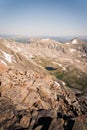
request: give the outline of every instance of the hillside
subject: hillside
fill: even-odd
[[[65,43],[61,43],[51,39],[44,39],[30,40],[30,44],[24,43],[20,43],[10,40],[0,39],[0,129],[3,130],[54,130],[75,130],[79,129],[80,130],[87,129],[87,85],[87,43],[76,38],[72,40]]]

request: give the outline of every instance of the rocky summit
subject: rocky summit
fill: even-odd
[[[65,43],[62,43],[49,39],[30,40],[29,44],[27,43],[19,43],[12,40],[0,39],[0,130],[79,130],[87,130],[87,80],[86,82],[87,76],[87,43],[76,38],[72,40]]]

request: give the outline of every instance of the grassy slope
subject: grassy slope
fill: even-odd
[[[36,57],[35,62],[36,62],[45,68],[48,67],[53,67],[58,69],[51,70],[47,70],[49,74],[50,74],[56,77],[56,78],[64,81],[68,87],[75,88],[81,90],[87,89],[87,74],[82,72],[76,68],[75,68],[72,66],[68,66],[65,72],[62,68],[63,67],[61,67],[57,65],[54,66],[52,63],[53,62],[52,59],[37,58]]]

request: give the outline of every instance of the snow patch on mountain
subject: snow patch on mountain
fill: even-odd
[[[49,41],[51,39],[46,38],[48,39],[40,39],[43,41]]]
[[[59,83],[55,81],[55,83],[54,81],[55,85],[57,85],[59,88],[60,84]]]
[[[78,44],[77,39],[74,39],[72,42],[72,44]]]
[[[15,51],[16,52],[21,52],[21,48],[20,47],[12,46],[9,44],[6,45],[6,46],[11,49]]]
[[[67,42],[66,45],[67,43],[67,45],[71,43]]]
[[[70,49],[70,52],[76,52],[76,50],[74,49]]]
[[[62,82],[62,83],[65,87],[66,83],[63,81]]]
[[[62,67],[62,64],[58,63],[59,66]]]
[[[10,54],[8,54],[5,52],[3,52],[5,58],[10,64],[12,62],[12,58]]]
[[[1,64],[2,63],[7,66],[8,65],[4,62],[6,61],[1,60]]]
[[[66,71],[66,69],[67,68],[63,67],[63,71]]]

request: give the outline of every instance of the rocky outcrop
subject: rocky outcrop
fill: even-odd
[[[23,71],[12,69],[13,68],[9,69],[5,72],[1,72],[0,76],[1,81],[0,88],[0,128],[4,130],[4,129],[9,130],[23,129],[36,130],[44,129],[47,130],[52,130],[54,127],[54,130],[60,129],[61,130],[69,130],[73,128],[76,129],[85,126],[85,122],[82,118],[82,122],[80,125],[82,126],[77,125],[80,120],[82,113],[80,104],[75,95],[70,89],[63,85],[61,81],[57,82],[58,81],[53,81],[51,77],[49,75],[45,76],[41,75],[37,73],[21,72]],[[85,116],[86,118],[86,115],[82,116],[84,117]]]
[[[24,129],[29,130],[59,130],[75,130],[79,129],[82,130],[86,130],[87,128],[87,115],[79,116],[75,117],[64,114],[63,113],[53,109],[45,109],[33,110],[31,111],[27,109],[25,110],[20,110],[18,111],[13,104],[11,100],[4,97],[0,97],[0,129],[3,130],[26,130]]]

